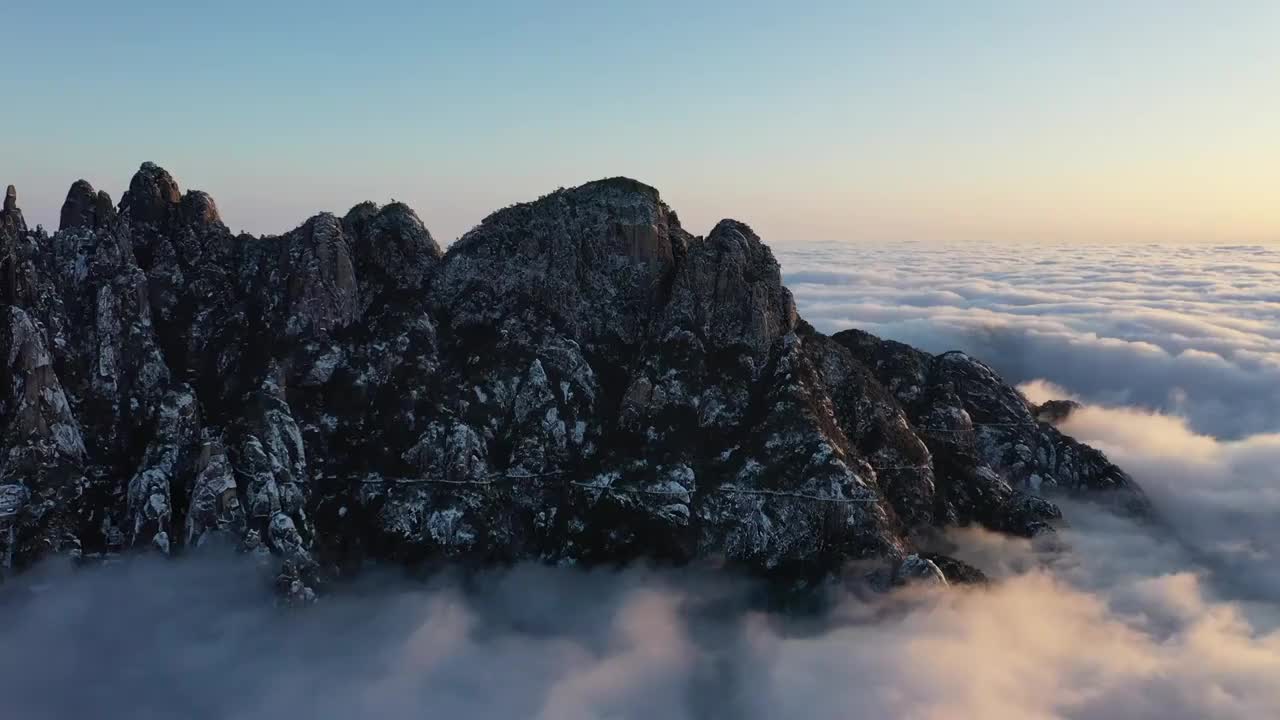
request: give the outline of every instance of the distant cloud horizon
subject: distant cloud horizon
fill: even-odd
[[[1194,431],[1228,440],[1280,430],[1280,289],[1280,246],[1149,245],[1120,246],[1069,244],[1030,247],[995,243],[974,246],[917,243],[866,245],[828,243],[774,248],[783,267],[783,279],[795,295],[801,316],[827,333],[851,327],[939,352],[960,348],[982,359],[1015,384],[1045,379],[1096,404],[1127,406],[1184,417]]]

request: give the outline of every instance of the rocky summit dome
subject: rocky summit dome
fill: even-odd
[[[706,558],[776,577],[810,580],[865,560],[897,577],[973,578],[972,568],[928,553],[935,529],[969,523],[1023,536],[1051,532],[1060,510],[1045,496],[1053,492],[1106,493],[1140,512],[1146,505],[1136,485],[1100,453],[1062,435],[982,362],[959,353],[934,356],[853,330],[826,337],[800,319],[769,247],[745,223],[725,219],[704,238],[688,233],[654,188],[624,177],[598,181],[495,212],[443,253],[418,216],[403,204],[360,203],[342,218],[322,213],[280,237],[233,236],[204,192],[183,193],[169,172],[144,163],[117,211],[84,180],[71,186],[56,235],[26,229],[11,187],[0,220],[4,248],[0,400],[0,563],[11,572],[46,556],[98,557],[131,550],[178,554],[218,541],[273,558],[282,589],[295,597],[372,559],[395,561],[614,563],[643,558],[678,564]]]

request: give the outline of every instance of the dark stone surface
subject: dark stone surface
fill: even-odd
[[[1035,407],[1034,412],[1037,420],[1056,425],[1066,421],[1073,413],[1080,409],[1081,405],[1077,402],[1070,400],[1049,400]]]
[[[61,208],[59,230],[68,230],[81,228],[92,230],[106,226],[113,218],[108,215],[99,218],[99,208],[103,206],[99,201],[99,194],[87,180],[81,179],[73,183]],[[107,212],[111,211],[110,199],[106,198],[105,204]]]
[[[10,198],[0,224],[8,250],[0,343],[0,427],[7,451],[0,459],[0,563],[15,570],[49,555],[100,557],[131,549],[178,554],[208,543],[229,543],[274,562],[284,591],[301,599],[327,578],[354,571],[367,561],[619,563],[641,558],[678,563],[708,557],[767,576],[814,579],[854,561],[880,562],[893,579],[975,581],[981,574],[945,557],[922,554],[914,538],[951,525],[972,523],[1025,536],[1049,532],[1061,514],[1044,493],[1107,491],[1140,512],[1146,505],[1133,481],[1098,452],[1063,436],[983,363],[955,352],[936,357],[853,330],[827,338],[799,319],[771,251],[746,224],[725,219],[705,239],[688,233],[653,188],[622,177],[594,182],[496,212],[444,252],[408,206],[361,203],[341,218],[322,213],[280,237],[233,236],[204,192],[182,193],[170,174],[148,162],[136,173],[116,215],[86,181],[71,186],[58,234],[30,232]]]

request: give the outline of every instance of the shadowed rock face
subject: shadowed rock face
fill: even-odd
[[[1080,403],[1070,400],[1054,399],[1033,408],[1035,415],[1038,420],[1056,425],[1063,423],[1081,407]]]
[[[206,193],[198,191],[191,191],[182,197],[179,203],[179,208],[183,222],[187,224],[206,225],[216,225],[222,222],[213,198]]]
[[[7,250],[0,366],[0,563],[18,569],[45,555],[100,556],[133,548],[177,554],[210,543],[230,543],[274,561],[284,593],[306,599],[316,584],[371,560],[614,563],[643,557],[672,562],[714,559],[777,577],[813,580],[861,559],[886,567],[889,579],[972,580],[980,575],[924,546],[936,527],[973,522],[1021,536],[1049,532],[1060,514],[1045,492],[1107,492],[1141,511],[1142,494],[1121,470],[1038,419],[1028,402],[979,361],[956,353],[936,357],[853,330],[826,338],[799,319],[770,249],[742,222],[722,220],[705,239],[688,233],[652,187],[623,178],[598,181],[495,212],[443,253],[420,219],[404,204],[358,204],[342,218],[322,213],[280,237],[233,236],[204,192],[182,192],[169,173],[149,162],[138,171],[117,212],[84,180],[72,185],[54,236],[26,230],[11,190],[0,224]]]
[[[513,206],[492,214],[452,246],[431,289],[432,301],[444,310],[451,329],[528,332],[541,324],[578,343],[630,349],[644,342],[662,310],[676,264],[690,238],[679,226],[654,189],[628,179],[611,179],[553,193],[536,202]]]
[[[107,193],[95,190],[89,182],[82,179],[72,184],[60,213],[60,230],[70,230],[80,228],[89,230],[104,229],[116,221],[116,211]]]
[[[3,207],[0,211],[0,231],[5,232],[7,236],[12,236],[19,232],[26,231],[26,226],[21,211],[17,205],[17,194],[16,189],[13,185],[9,185],[6,190]]]
[[[134,223],[141,224],[145,223],[162,224],[168,221],[181,200],[181,195],[177,184],[170,174],[153,163],[147,162],[142,165],[131,181],[129,189],[122,198],[121,209]]]

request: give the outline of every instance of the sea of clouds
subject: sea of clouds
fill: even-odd
[[[1230,439],[1280,430],[1280,246],[1137,245],[1131,246],[1078,245],[1061,247],[900,244],[893,246],[816,244],[779,248],[785,281],[795,294],[801,315],[823,332],[853,327],[938,352],[961,348],[986,361],[1013,383],[1045,378],[1093,403],[1141,408],[1184,417],[1195,431]]]
[[[953,532],[956,553],[998,580],[979,589],[916,587],[888,596],[833,586],[825,609],[800,614],[772,611],[749,583],[696,569],[593,572],[530,566],[464,578],[446,574],[421,583],[374,576],[302,612],[272,608],[246,562],[216,557],[173,563],[142,559],[75,574],[48,567],[23,580],[24,591],[0,596],[0,703],[15,718],[541,718],[552,720],[623,718],[1267,718],[1280,712],[1280,321],[1280,250],[1254,247],[978,247],[806,245],[776,249],[803,316],[824,332],[854,326],[934,350],[964,349],[987,361],[1034,400],[1071,397],[1085,403],[1063,429],[1103,449],[1147,489],[1160,517],[1144,524],[1087,505],[1064,504],[1068,524],[1053,542],[1012,539],[972,529]]]

